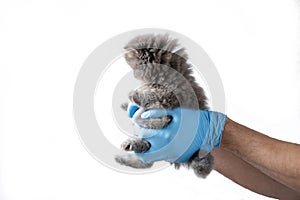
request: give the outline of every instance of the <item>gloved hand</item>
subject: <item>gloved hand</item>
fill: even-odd
[[[141,153],[135,153],[139,159],[145,162],[150,162],[162,160],[170,162],[179,163],[188,161],[193,154],[200,149],[204,156],[209,152],[211,152],[214,147],[219,147],[226,120],[226,115],[217,112],[202,110],[195,110],[179,108],[171,110],[149,110],[142,113],[136,112],[140,109],[138,106],[131,104],[128,109],[129,117],[134,119],[136,115],[141,115],[141,119],[157,118],[165,115],[172,116],[172,120],[170,124],[162,129],[151,129],[141,128],[143,139],[147,140],[151,145],[150,149]],[[137,126],[139,125],[134,122]]]

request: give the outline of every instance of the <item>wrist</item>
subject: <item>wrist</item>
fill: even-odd
[[[220,146],[220,148],[228,151],[238,155],[240,153],[239,150],[239,145],[241,141],[244,139],[238,136],[238,134],[242,131],[240,130],[239,129],[237,125],[239,125],[238,124],[229,118],[227,116],[226,122],[224,128],[222,140]]]
[[[222,136],[224,131],[224,127],[226,123],[226,118],[228,117],[222,113],[217,112],[213,111],[206,111],[207,115],[207,120],[208,126],[207,126],[205,131],[201,135],[203,134],[205,136],[204,139],[202,146],[201,144],[201,149],[206,151],[211,152],[215,147],[220,148],[220,144],[222,139]],[[200,121],[201,125],[200,128],[202,125],[202,123]],[[200,111],[203,112],[205,111]]]
[[[227,149],[231,146],[230,142],[231,144],[230,138],[231,140],[230,134],[232,134],[233,125],[231,124],[233,123],[231,119],[227,117],[225,125],[224,124],[224,129],[221,142],[220,147],[222,149],[229,150]]]

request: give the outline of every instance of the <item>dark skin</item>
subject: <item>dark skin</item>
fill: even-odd
[[[270,197],[286,200],[300,199],[300,145],[277,140],[239,124],[227,118],[223,133],[223,135],[220,149],[215,148],[212,153],[215,158],[215,170],[240,185],[257,193]]]

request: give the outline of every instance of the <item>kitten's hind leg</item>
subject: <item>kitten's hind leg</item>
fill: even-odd
[[[123,165],[138,169],[142,169],[149,168],[153,166],[153,162],[147,163],[144,162],[140,160],[135,156],[132,154],[129,154],[125,155],[118,155],[115,157],[115,161],[122,165]]]
[[[147,150],[151,147],[150,143],[145,140],[135,139],[129,139],[125,141],[121,144],[121,148],[126,151],[133,151],[139,153]]]

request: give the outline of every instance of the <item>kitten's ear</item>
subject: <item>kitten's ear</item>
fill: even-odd
[[[127,52],[125,54],[125,59],[128,64],[134,69],[138,66],[138,52],[137,50],[132,48],[130,48],[126,49]]]
[[[125,56],[126,56],[127,59],[132,59],[137,58],[138,54],[138,51],[136,49],[130,48],[125,50],[127,51]]]

